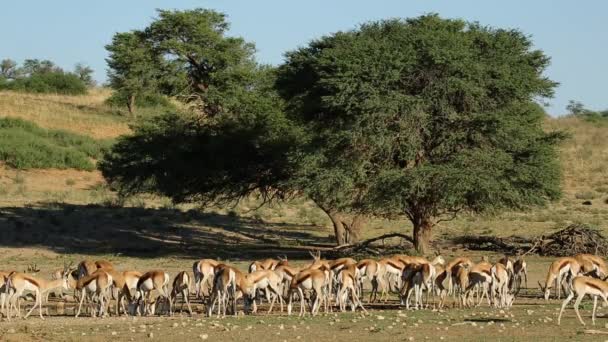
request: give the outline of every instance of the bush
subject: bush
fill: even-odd
[[[41,128],[34,124],[20,119],[8,118],[0,118],[0,160],[12,167],[19,169],[44,168],[75,168],[81,170],[90,170],[94,169],[93,159],[99,158],[105,148],[109,147],[109,141],[97,141],[91,138],[59,130],[48,130]]]
[[[0,82],[0,89],[37,93],[54,93],[68,95],[79,95],[86,94],[87,90],[86,84],[76,75],[71,73],[67,73],[62,71],[51,71],[53,72],[35,73],[28,77],[16,79],[12,81],[6,81]]]

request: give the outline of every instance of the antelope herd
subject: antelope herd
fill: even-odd
[[[112,263],[104,260],[93,261],[85,260],[74,267],[69,263],[52,274],[52,280],[45,280],[35,275],[40,271],[34,264],[23,272],[0,272],[0,299],[3,315],[9,320],[15,315],[21,318],[21,301],[28,294],[33,294],[34,304],[24,316],[25,319],[38,307],[40,318],[44,319],[43,308],[51,292],[65,301],[65,291],[73,290],[78,305],[75,316],[79,316],[84,308],[88,315],[104,317],[109,315],[111,304],[115,300],[115,315],[156,315],[164,311],[173,316],[178,295],[191,316],[190,296],[206,304],[206,315],[225,316],[229,310],[235,316],[238,312],[237,304],[241,299],[244,313],[256,313],[258,304],[263,297],[269,304],[267,313],[271,313],[278,300],[281,311],[291,315],[295,298],[299,304],[299,317],[309,312],[313,317],[322,309],[328,313],[336,308],[340,311],[366,310],[362,301],[364,282],[372,284],[366,303],[386,302],[391,292],[397,294],[402,305],[416,309],[445,307],[448,297],[452,297],[452,306],[465,307],[478,306],[485,302],[491,307],[510,308],[523,283],[527,287],[528,276],[526,261],[521,256],[513,260],[506,256],[492,263],[484,257],[477,263],[466,257],[458,257],[448,262],[439,254],[432,261],[418,256],[396,255],[378,260],[343,258],[332,260],[323,259],[317,250],[309,264],[297,267],[290,264],[286,258],[258,260],[250,263],[247,274],[235,267],[213,259],[203,259],[193,263],[192,274],[182,270],[172,279],[164,270],[154,270],[143,273],[131,270],[118,271]],[[585,295],[590,295],[594,300],[592,319],[594,323],[598,296],[608,305],[608,285],[605,281],[608,271],[605,260],[590,253],[556,259],[549,268],[544,285],[538,282],[546,301],[555,287],[555,297],[560,299],[563,291],[567,296],[559,312],[558,325],[566,306],[577,295],[574,308],[580,322],[585,325],[577,308]]]

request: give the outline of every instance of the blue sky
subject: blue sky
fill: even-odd
[[[0,15],[0,58],[11,58],[20,62],[26,58],[40,58],[53,60],[62,67],[71,69],[76,62],[84,62],[96,70],[95,78],[101,81],[105,79],[105,46],[114,33],[145,27],[154,17],[156,8],[183,9],[199,7],[210,8],[226,13],[232,25],[230,32],[256,44],[258,61],[278,65],[282,60],[284,52],[305,44],[312,39],[331,32],[350,29],[365,21],[398,17],[411,17],[434,11],[445,17],[465,19],[496,27],[520,29],[531,36],[536,46],[552,57],[552,64],[546,74],[560,84],[548,110],[552,115],[562,114],[569,99],[579,100],[592,109],[608,109],[608,93],[606,89],[608,72],[608,1],[596,0],[581,1],[551,0],[525,1],[521,0],[497,1],[453,0],[437,1],[425,0],[395,1],[323,0],[289,1],[285,0],[215,0],[137,0],[77,1],[73,0],[39,1],[22,0],[3,3]]]

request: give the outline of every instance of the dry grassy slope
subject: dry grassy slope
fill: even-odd
[[[545,208],[526,213],[507,213],[494,217],[463,217],[438,227],[437,234],[476,233],[506,235],[516,234],[535,235],[559,228],[569,222],[576,221],[590,222],[604,228],[608,228],[604,223],[608,217],[608,181],[606,174],[608,167],[608,124],[600,125],[573,118],[559,118],[546,120],[546,129],[557,129],[569,131],[572,136],[561,148],[561,158],[564,171],[564,199]],[[110,94],[107,89],[98,89],[85,96],[34,95],[0,91],[0,115],[24,118],[47,128],[57,128],[86,134],[96,138],[112,138],[128,132],[128,121],[103,104],[103,100]],[[103,181],[98,172],[59,171],[55,170],[21,171],[10,170],[0,164],[0,206],[16,206],[38,202],[62,202],[80,204],[109,202],[113,196],[103,186]],[[256,204],[253,199],[233,209],[238,214],[274,222],[301,223],[310,223],[330,226],[323,215],[310,204],[301,201],[291,204],[268,207],[251,211]],[[372,236],[389,231],[408,229],[409,223],[402,221],[373,220],[366,235]],[[131,205],[170,206],[166,200],[153,199],[134,199]],[[216,212],[227,213],[232,209],[217,208]],[[592,206],[581,205],[584,200],[592,200]],[[320,235],[330,235],[329,231]]]

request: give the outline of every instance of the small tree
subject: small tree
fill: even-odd
[[[542,52],[533,49],[530,40],[519,31],[494,29],[458,20],[446,20],[432,14],[414,19],[381,21],[365,24],[356,30],[337,33],[312,42],[307,46],[287,54],[286,63],[279,68],[278,89],[286,101],[290,116],[315,132],[324,157],[315,168],[323,170],[340,169],[340,174],[351,174],[358,199],[349,204],[368,212],[389,217],[404,215],[412,222],[414,244],[420,252],[426,253],[434,225],[463,212],[485,212],[508,208],[520,209],[543,204],[560,196],[560,174],[555,145],[563,136],[558,133],[544,133],[542,126],[544,112],[533,99],[551,96],[555,83],[541,76],[550,61]]]
[[[157,85],[157,79],[158,72],[157,64],[142,32],[138,31],[133,31],[124,33],[117,33],[113,38],[111,44],[105,45],[110,55],[106,60],[109,66],[108,73],[109,85],[117,92],[117,96],[123,98],[130,114],[134,114],[136,97],[142,95],[147,92],[155,92]]]
[[[74,68],[74,74],[78,76],[80,80],[84,82],[87,86],[91,87],[95,86],[96,82],[93,78],[93,74],[94,70],[90,67],[86,65],[81,63],[77,63]]]
[[[17,64],[14,60],[8,59],[3,59],[0,63],[0,76],[1,76],[6,79],[14,79],[17,77],[18,73]]]
[[[254,45],[239,37],[226,36],[229,26],[224,14],[211,10],[201,9],[180,11],[158,10],[159,16],[144,31],[147,40],[162,63],[156,68],[163,71],[165,87],[164,93],[177,96],[186,102],[193,103],[199,107],[201,114],[214,116],[222,112],[223,103],[237,96],[243,89],[243,83],[252,83],[256,65],[253,59]]]

